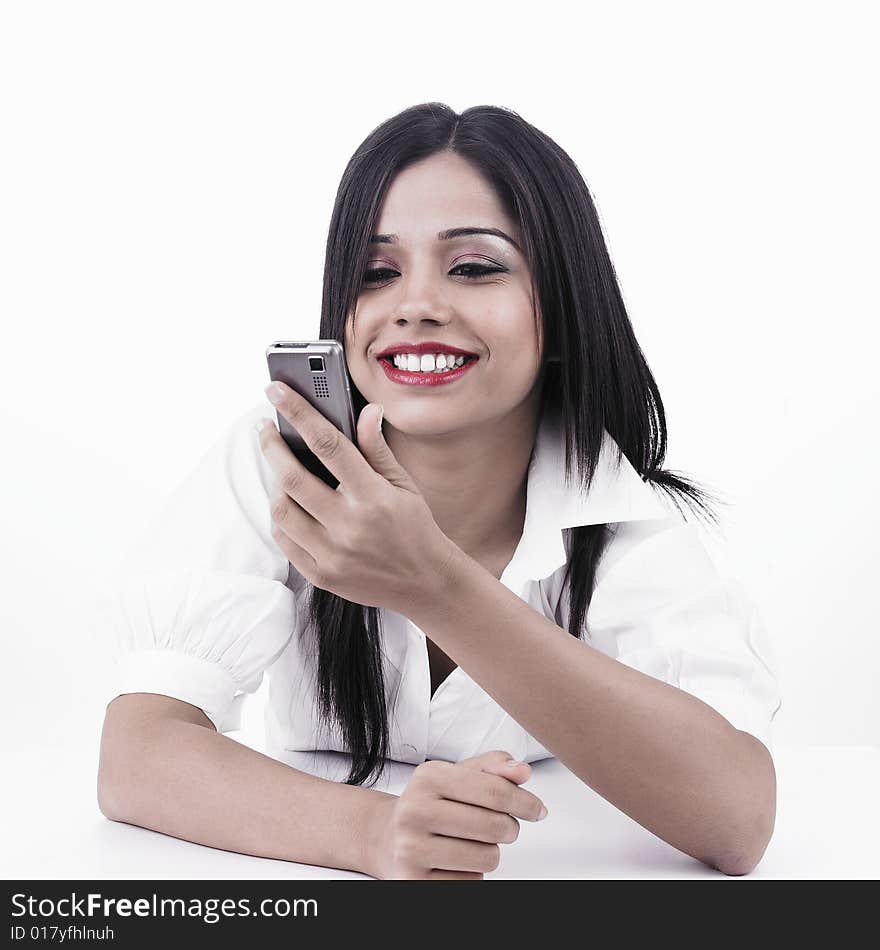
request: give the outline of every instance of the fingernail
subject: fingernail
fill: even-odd
[[[269,424],[269,420],[265,418],[261,418],[256,422],[254,427],[259,434],[263,429]]]
[[[518,766],[523,765],[526,763],[513,759],[508,759],[505,765],[512,768]]]
[[[266,387],[265,393],[270,402],[275,405],[279,404],[283,398],[283,393],[279,386],[277,386],[274,382]]]
[[[384,412],[384,408],[383,405],[379,404],[378,425],[379,432],[381,433],[382,429],[382,424]]]
[[[542,806],[541,812],[539,814],[537,820],[542,820],[548,816],[548,812],[545,806]]]

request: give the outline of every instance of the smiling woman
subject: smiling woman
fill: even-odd
[[[631,326],[589,191],[572,159],[549,137],[509,110],[483,105],[459,113],[432,102],[405,110],[376,128],[354,153],[341,179],[328,232],[319,337],[343,342],[358,425],[357,448],[296,393],[281,387],[279,409],[339,482],[335,492],[304,469],[270,425],[256,440],[250,424],[234,427],[181,493],[152,538],[152,553],[119,596],[118,624],[127,648],[119,693],[158,693],[186,704],[186,724],[234,730],[241,701],[270,672],[269,739],[277,750],[336,749],[352,756],[344,792],[179,729],[193,753],[174,770],[151,709],[137,709],[156,751],[145,762],[129,756],[143,781],[118,779],[110,712],[101,775],[107,811],[140,823],[155,814],[157,797],[142,798],[159,768],[190,797],[149,826],[190,837],[202,788],[233,777],[239,809],[227,827],[218,796],[209,844],[368,871],[376,876],[479,877],[498,866],[498,843],[516,839],[516,817],[540,819],[543,803],[519,786],[528,776],[528,763],[555,755],[581,780],[657,836],[725,873],[744,874],[760,860],[776,820],[771,725],[781,700],[761,622],[739,585],[719,576],[689,515],[715,517],[701,487],[665,469],[666,419],[658,388]],[[400,797],[355,787],[377,779],[390,758],[417,766]],[[287,810],[288,838],[274,834],[278,810]],[[195,761],[206,771],[187,785],[181,776]],[[249,820],[258,801],[262,823]]]
[[[529,261],[523,253],[520,223],[506,209],[490,179],[455,149],[444,149],[399,168],[382,199],[355,313],[344,330],[350,374],[361,392],[386,403],[389,445],[403,453],[403,467],[413,466],[418,484],[445,483],[447,490],[433,493],[430,504],[444,531],[472,554],[508,535],[522,502],[525,469],[534,439],[543,376],[541,326],[536,314]],[[486,465],[492,459],[502,460],[495,477],[497,505],[485,499]],[[448,494],[450,484],[457,485],[454,499]],[[451,370],[446,360],[456,356]]]
[[[404,111],[379,127],[362,143],[343,174],[328,235],[320,337],[343,339],[357,413],[372,400],[385,406],[385,436],[392,453],[421,489],[442,532],[487,569],[506,565],[521,539],[527,505],[527,476],[541,419],[558,413],[564,421],[565,472],[586,489],[600,456],[605,428],[644,478],[687,499],[712,518],[702,491],[682,477],[661,471],[667,431],[659,393],[632,331],[588,189],[571,159],[549,138],[509,110],[480,106],[458,114],[436,102]],[[336,720],[354,757],[350,782],[361,783],[388,758],[388,723],[381,697],[381,615],[316,588],[310,592],[311,620],[320,633],[318,676],[323,715]],[[569,532],[570,634],[579,638],[606,534],[603,524],[573,526]],[[447,353],[470,353],[475,358],[448,376],[436,374],[437,358]],[[371,660],[354,672],[366,643]],[[357,694],[342,682],[364,684]]]

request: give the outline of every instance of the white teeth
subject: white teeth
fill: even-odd
[[[393,355],[392,359],[393,363],[397,368],[413,372],[444,372],[455,367],[462,366],[466,359],[463,355],[455,356],[451,354],[425,354],[421,356],[412,353],[408,354],[403,353]]]

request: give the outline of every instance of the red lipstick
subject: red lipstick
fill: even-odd
[[[446,353],[474,357],[476,358],[476,354],[452,345],[438,341],[426,341],[421,343],[409,342],[397,342],[387,346],[381,351],[377,353],[376,357],[388,356],[400,353],[413,353],[420,355],[427,353],[435,354]]]
[[[415,372],[399,369],[393,364],[389,358],[383,358],[379,361],[387,377],[394,382],[405,385],[421,387],[444,385],[452,383],[459,379],[464,375],[478,362],[478,358],[466,360],[462,366],[448,371],[438,372],[427,371],[423,372]]]

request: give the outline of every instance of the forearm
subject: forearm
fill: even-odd
[[[397,797],[376,790],[329,781],[295,769],[201,725],[171,719],[153,727],[148,734],[139,736],[113,774],[126,776],[115,780],[104,792],[103,811],[108,817],[208,846],[239,853],[354,871],[375,876],[370,835],[374,815],[382,800]]]
[[[729,873],[746,873],[759,860],[772,833],[775,811],[775,773],[769,752],[752,737],[735,729],[723,716],[694,696],[634,669],[590,647],[529,606],[464,553],[448,565],[439,596],[425,596],[413,609],[413,621],[505,710],[588,786],[650,831],[687,854]]]

